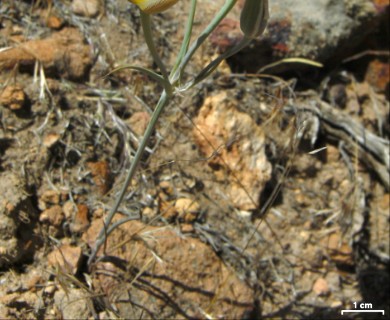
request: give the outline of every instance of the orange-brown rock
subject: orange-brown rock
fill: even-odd
[[[22,109],[25,103],[26,99],[26,95],[23,90],[23,88],[19,85],[9,85],[4,88],[5,89],[0,90],[0,105],[2,105],[12,110],[18,110]]]
[[[87,206],[85,204],[81,204],[77,205],[73,219],[73,220],[70,225],[70,229],[71,231],[76,233],[84,231],[88,227],[89,223],[88,214],[89,211]]]
[[[174,206],[180,218],[187,223],[190,223],[194,221],[197,217],[200,212],[200,206],[197,201],[194,200],[189,198],[180,198],[175,201],[175,205]]]
[[[96,162],[89,162],[87,163],[88,167],[91,172],[94,182],[97,187],[100,194],[101,195],[103,195],[107,193],[110,187],[110,173],[109,164],[105,161],[98,161]]]
[[[137,316],[140,310],[137,305],[145,307],[149,315],[161,318],[193,317],[234,318],[241,318],[246,311],[251,308],[253,299],[251,290],[237,278],[233,271],[227,268],[209,246],[194,238],[180,236],[174,229],[166,227],[154,227],[145,225],[137,221],[132,221],[122,225],[107,238],[106,252],[114,259],[98,263],[95,267],[94,287],[99,288],[118,309],[121,315],[132,318]],[[93,246],[94,240],[102,225],[102,220],[93,222],[85,238],[89,244]],[[132,298],[133,304],[123,303],[130,294]]]
[[[332,260],[337,264],[350,265],[352,266],[354,264],[353,255],[353,251],[350,245],[349,245],[342,240],[342,233],[338,230],[327,237],[324,242],[329,255]]]
[[[319,296],[324,296],[329,294],[330,292],[329,286],[325,278],[319,278],[314,282],[313,289],[312,289],[315,294]]]
[[[39,208],[42,210],[44,210],[52,205],[58,205],[60,201],[60,195],[58,191],[54,190],[47,190],[43,192],[39,199]]]
[[[259,206],[259,196],[265,185],[271,176],[271,166],[266,157],[265,152],[265,135],[261,128],[252,120],[250,116],[238,110],[232,101],[228,99],[226,91],[206,99],[204,104],[201,108],[198,116],[195,121],[196,127],[193,132],[196,141],[202,153],[209,158],[209,164],[213,168],[216,178],[220,181],[228,184],[226,191],[227,195],[237,209],[244,210],[253,210]]]
[[[61,225],[64,219],[64,214],[60,205],[55,205],[43,211],[40,216],[39,219],[41,222],[45,222],[53,226],[58,227]]]
[[[375,59],[370,62],[367,69],[365,77],[365,80],[377,90],[381,92],[383,92],[389,88],[389,83],[390,75],[389,70],[390,66],[388,62],[383,62],[377,59]]]
[[[63,272],[68,273],[75,274],[80,266],[82,256],[82,252],[81,248],[65,244],[56,249],[50,253],[49,253],[47,258],[48,260],[48,265],[56,268],[60,268]]]
[[[0,52],[0,71],[4,70],[11,69],[17,64],[22,67],[28,67],[32,70],[37,61],[41,63],[46,72],[51,72],[59,75],[63,77],[75,80],[84,78],[87,76],[93,60],[92,59],[91,48],[84,41],[82,34],[74,28],[65,28],[47,38],[36,40],[32,40],[19,44],[14,47],[4,50]]]
[[[47,10],[43,10],[40,14],[41,16],[42,24],[43,24],[52,29],[58,30],[62,28],[64,25],[64,21],[53,8],[51,8]]]

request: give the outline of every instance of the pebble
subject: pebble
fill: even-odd
[[[312,289],[315,294],[319,296],[325,296],[329,294],[330,292],[330,290],[327,282],[326,279],[322,278],[318,278],[315,282]]]
[[[82,252],[81,248],[66,244],[61,246],[57,249],[48,254],[48,265],[55,268],[60,267],[63,271],[67,273],[76,274],[80,265],[82,256]]]
[[[77,209],[74,216],[73,221],[70,225],[70,229],[72,233],[73,232],[78,233],[83,231],[86,230],[89,225],[88,213],[89,213],[88,207],[84,204],[79,204],[78,206],[77,204]]]
[[[26,100],[26,95],[23,90],[23,88],[19,85],[9,85],[2,89],[0,91],[0,104],[14,111],[22,109],[25,104]]]
[[[71,8],[73,12],[74,13],[78,15],[90,18],[96,17],[100,12],[101,5],[100,4],[99,0],[74,0],[72,4]]]
[[[62,207],[58,205],[55,205],[43,211],[40,216],[39,219],[40,222],[44,222],[48,223],[53,226],[58,227],[61,225],[64,219],[64,214],[62,210]]]

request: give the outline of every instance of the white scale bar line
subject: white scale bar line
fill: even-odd
[[[355,312],[363,313],[361,312],[368,313],[378,313],[378,312],[382,313],[383,316],[385,313],[385,311],[383,310],[341,310],[341,315],[343,315],[345,313],[357,313]]]

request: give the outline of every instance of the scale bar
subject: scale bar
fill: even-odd
[[[341,310],[341,315],[343,315],[345,313],[357,313],[355,312],[364,313],[379,313],[379,312],[383,314],[384,316],[385,312],[384,310],[360,310],[356,309],[354,310]]]

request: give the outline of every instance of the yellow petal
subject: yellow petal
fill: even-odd
[[[158,13],[163,11],[167,9],[179,1],[177,0],[128,0],[131,2],[137,5],[140,9],[146,13],[151,14]]]

